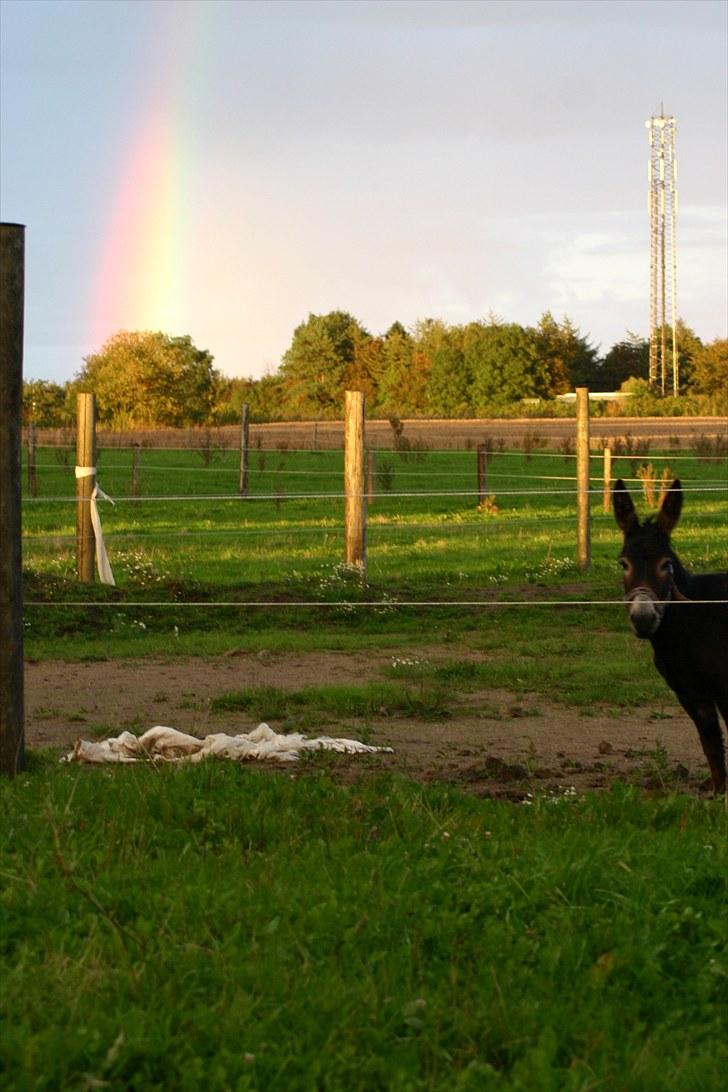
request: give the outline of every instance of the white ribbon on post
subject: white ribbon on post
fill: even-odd
[[[95,541],[96,564],[100,581],[105,584],[115,586],[115,581],[106,550],[97,503],[97,497],[108,500],[113,506],[115,502],[95,483],[90,499],[90,512]],[[75,479],[90,477],[95,477],[96,467],[83,467],[75,466]]]

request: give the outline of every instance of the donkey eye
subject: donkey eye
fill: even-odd
[[[662,575],[672,575],[673,571],[673,564],[671,559],[664,559],[659,566],[659,570]]]
[[[629,570],[631,564],[624,558],[619,558],[618,562],[620,566],[625,572]]]

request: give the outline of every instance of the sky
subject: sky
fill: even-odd
[[[0,219],[26,225],[25,378],[66,382],[83,367],[83,360],[120,329],[189,334],[225,375],[258,377],[276,371],[297,326],[312,313],[349,310],[373,335],[429,317],[459,324],[496,314],[505,321],[534,325],[544,311],[570,318],[603,354],[629,331],[649,333],[649,258],[646,119],[662,111],[676,117],[680,204],[677,228],[678,312],[705,342],[728,334],[727,14],[725,0],[264,0],[0,0]]]

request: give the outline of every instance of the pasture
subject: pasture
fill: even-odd
[[[252,450],[249,498],[238,498],[236,453],[212,449],[141,451],[140,496],[132,496],[131,451],[104,448],[97,462],[99,484],[117,503],[100,507],[116,588],[74,582],[73,456],[55,448],[38,451],[38,496],[23,507],[30,759],[27,771],[2,788],[3,1083],[7,1088],[220,1089],[719,1089],[725,1071],[726,817],[721,803],[700,795],[707,773],[693,728],[631,634],[619,598],[619,531],[601,503],[601,459],[593,460],[592,567],[584,573],[575,566],[574,459],[534,446],[490,453],[486,504],[477,507],[475,451],[378,451],[367,533],[367,584],[344,568],[340,451]],[[196,730],[245,730],[264,718],[276,729],[347,735],[394,745],[396,754],[346,759],[321,754],[283,771],[223,766],[86,770],[57,764],[59,749],[77,735],[101,736],[161,722]],[[679,450],[628,453],[613,460],[613,476],[628,479],[643,512],[641,464],[681,476],[687,495],[675,547],[694,570],[728,568],[725,456]]]

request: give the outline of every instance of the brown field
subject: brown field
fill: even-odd
[[[545,448],[557,448],[576,434],[575,418],[522,418],[518,419],[406,419],[402,421],[404,439],[414,446],[432,450],[471,449],[486,439],[509,448],[521,446],[525,437]],[[590,422],[591,446],[601,450],[609,440],[647,439],[656,445],[689,447],[696,437],[716,438],[728,436],[728,420],[724,417],[619,417],[593,417]],[[237,426],[177,429],[165,428],[118,431],[100,428],[96,432],[99,447],[126,447],[136,443],[149,448],[198,448],[210,445],[220,448],[239,449],[241,429]],[[343,448],[343,421],[297,421],[250,425],[250,446],[264,450],[318,450]],[[371,419],[366,424],[367,445],[372,448],[391,449],[394,445],[394,432],[388,421]],[[74,432],[62,429],[37,429],[36,441],[39,445],[68,446],[74,444]]]

